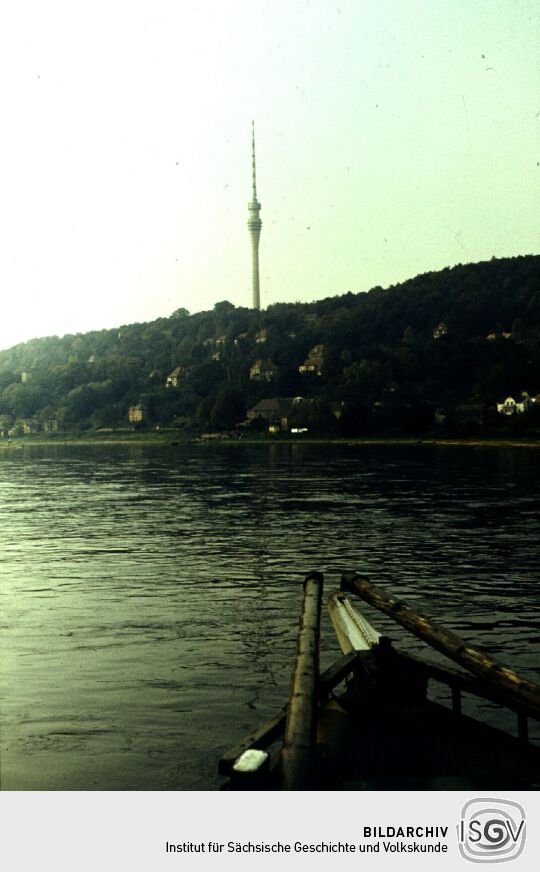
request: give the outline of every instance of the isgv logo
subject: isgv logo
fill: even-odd
[[[466,859],[472,862],[502,862],[514,859],[520,855],[524,849],[526,833],[526,816],[523,807],[514,801],[489,798],[469,800],[463,807],[458,828],[458,840],[460,853]]]

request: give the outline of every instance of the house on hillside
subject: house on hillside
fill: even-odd
[[[148,412],[148,408],[146,404],[142,402],[140,402],[135,405],[130,406],[128,409],[128,419],[130,423],[134,424],[138,424],[143,422],[147,417]]]
[[[257,419],[262,419],[267,422],[269,431],[273,432],[280,431],[285,432],[289,430],[291,425],[291,420],[298,407],[303,402],[301,397],[294,398],[271,398],[260,400],[253,408],[248,411],[247,416],[246,424],[250,424]]]
[[[255,342],[259,344],[265,343],[268,339],[268,331],[265,327],[255,334]]]
[[[42,420],[42,428],[44,432],[57,432],[59,429],[59,423],[58,418],[54,416],[50,416]]]
[[[271,361],[267,359],[259,359],[250,367],[250,380],[262,382],[269,382],[276,378],[279,372],[279,368]]]
[[[318,344],[310,350],[304,363],[300,365],[298,369],[301,374],[314,374],[318,376],[321,376],[324,363],[324,345]]]
[[[509,416],[516,414],[522,414],[530,410],[532,406],[532,401],[527,393],[523,393],[519,401],[510,396],[503,401],[505,402],[497,403],[497,413]]]
[[[330,405],[330,410],[336,420],[340,420],[343,414],[345,407],[345,401],[339,401],[337,402],[332,402]]]
[[[448,330],[446,323],[444,321],[440,321],[433,329],[432,334],[434,339],[438,339],[447,334]]]
[[[9,429],[12,424],[13,424],[13,420],[11,416],[7,415],[0,415],[0,437],[7,438]]]
[[[7,434],[9,437],[34,434],[39,432],[41,428],[38,419],[34,418],[29,418],[27,419],[17,419],[14,425],[9,429]]]
[[[495,341],[499,337],[506,339],[512,338],[512,333],[510,332],[503,331],[499,334],[492,332],[486,336],[486,340],[491,341]]]
[[[181,366],[177,366],[167,377],[166,382],[166,387],[177,387],[179,382],[182,377],[185,377],[186,373],[185,368]]]

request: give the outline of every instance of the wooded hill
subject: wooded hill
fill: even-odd
[[[0,429],[4,434],[42,429],[82,430],[128,426],[128,408],[142,403],[142,427],[174,427],[187,430],[230,429],[245,420],[247,411],[263,398],[306,397],[297,409],[295,424],[325,434],[360,435],[364,433],[423,433],[438,427],[450,432],[492,429],[533,429],[539,426],[540,402],[525,414],[508,417],[497,414],[496,402],[526,392],[532,397],[540,393],[540,257],[531,255],[458,266],[418,276],[391,288],[328,298],[309,304],[274,304],[262,313],[220,301],[213,310],[190,315],[184,308],[156,321],[81,334],[35,339],[0,353]],[[311,371],[299,372],[314,346],[323,346]],[[250,379],[250,370],[257,361],[263,361],[263,380]],[[267,426],[255,419],[252,428]],[[171,385],[166,380],[176,370]]]

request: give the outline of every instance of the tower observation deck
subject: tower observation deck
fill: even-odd
[[[252,199],[248,205],[249,215],[247,224],[251,239],[252,257],[252,283],[253,305],[253,309],[260,309],[260,291],[259,268],[259,244],[262,222],[259,216],[261,206],[257,199],[256,184],[255,136],[254,129],[254,122],[252,122]]]

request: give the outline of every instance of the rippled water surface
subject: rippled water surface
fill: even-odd
[[[537,681],[540,661],[540,596],[538,577],[540,501],[539,454],[533,450],[442,447],[199,446],[169,447],[148,446],[30,447],[0,452],[1,775],[3,789],[200,789],[220,786],[215,766],[220,753],[285,701],[292,667],[303,574],[314,568],[325,572],[326,593],[338,584],[340,571],[354,568]],[[323,620],[323,666],[338,653],[329,622]],[[370,620],[400,643],[405,637],[389,620],[367,609]],[[407,649],[419,652],[424,646],[412,638]]]

